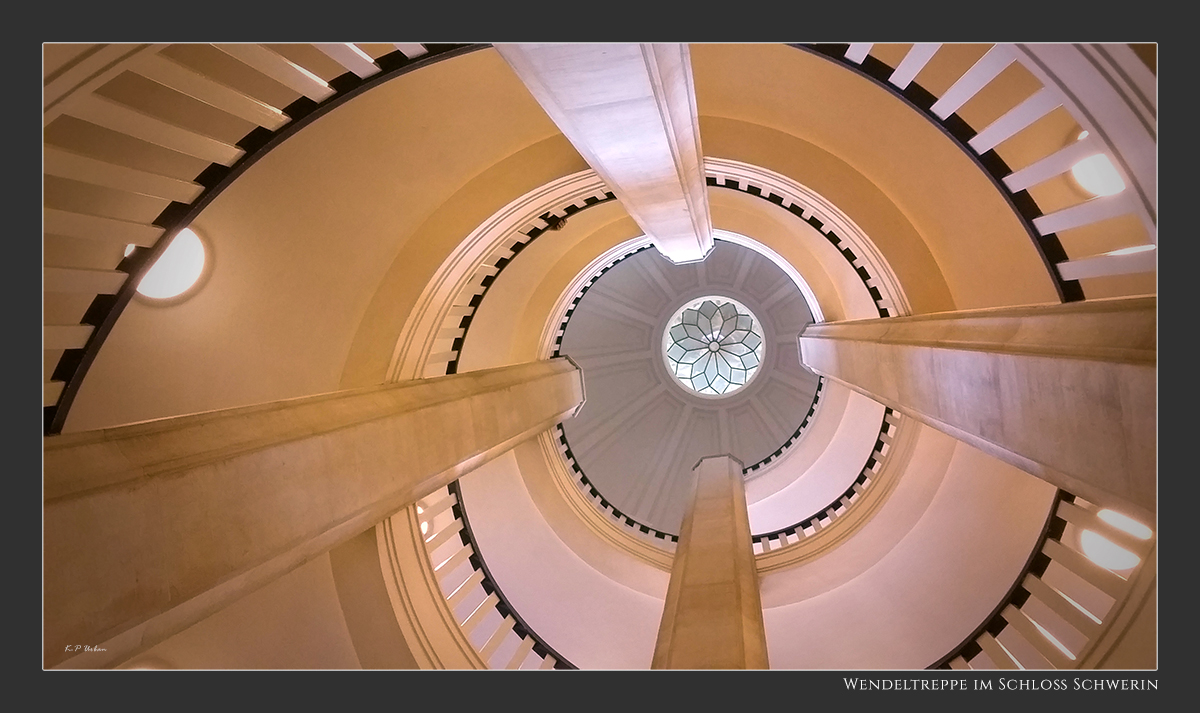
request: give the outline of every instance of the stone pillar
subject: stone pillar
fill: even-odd
[[[651,668],[655,669],[769,669],[758,577],[752,545],[741,462],[728,455],[703,458],[694,469],[694,495],[682,525]]]
[[[1156,302],[1155,296],[970,311],[810,325],[799,338],[802,361],[807,367],[1049,482],[1103,506],[1111,506],[1152,522],[1156,508]]]
[[[103,430],[46,437],[44,447],[44,662],[51,667],[75,655],[67,647],[104,645],[104,655],[89,657],[98,666],[115,664],[171,636],[253,590],[373,526],[395,512],[575,413],[583,400],[582,373],[568,359],[558,359],[152,421]]]
[[[664,256],[676,263],[704,260],[714,245],[688,46],[683,44],[497,44],[496,49],[583,158],[596,171]]]

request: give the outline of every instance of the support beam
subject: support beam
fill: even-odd
[[[676,264],[703,260],[714,246],[688,45],[677,44],[497,44],[496,49],[583,158],[596,171],[663,255]]]
[[[741,462],[729,455],[703,458],[695,468],[693,498],[682,525],[651,668],[655,669],[769,669],[759,583],[750,531]]]
[[[93,662],[97,667],[116,664],[185,628],[353,536],[576,412],[583,399],[582,373],[567,358],[559,359],[152,421],[96,431],[47,437],[44,442],[44,663],[49,668],[69,658],[68,646],[102,646],[107,651]]]
[[[800,336],[801,359],[808,367],[1049,482],[1101,505],[1112,506],[1153,520],[1156,504],[1156,297],[1137,297],[811,325]]]

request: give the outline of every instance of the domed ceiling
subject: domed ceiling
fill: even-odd
[[[799,288],[773,261],[749,248],[720,240],[703,262],[675,265],[653,249],[644,249],[615,264],[594,282],[570,314],[559,351],[577,362],[585,374],[586,403],[577,416],[562,424],[571,456],[598,492],[617,509],[643,524],[670,534],[678,534],[690,492],[690,471],[701,457],[730,453],[748,467],[772,455],[793,435],[813,404],[819,378],[800,364],[797,335],[814,320]]]

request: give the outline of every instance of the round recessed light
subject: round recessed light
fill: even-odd
[[[1121,513],[1106,508],[1097,512],[1097,516],[1105,522],[1139,539],[1146,540],[1150,538],[1153,533],[1149,527],[1140,522]]]
[[[1115,571],[1127,570],[1137,565],[1140,561],[1140,557],[1126,549],[1117,545],[1101,535],[1091,530],[1084,530],[1080,536],[1080,543],[1083,553],[1094,562],[1104,568]]]
[[[1125,189],[1125,184],[1122,178],[1106,155],[1098,153],[1082,159],[1074,164],[1071,170],[1071,175],[1079,186],[1084,190],[1096,196],[1110,196],[1119,193]],[[1077,136],[1077,140],[1082,140],[1089,136],[1089,132],[1085,129]]]
[[[203,273],[206,262],[206,251],[203,243],[193,231],[185,228],[176,235],[163,253],[142,278],[137,288],[139,294],[154,299],[167,299],[179,296],[194,286]]]
[[[1079,161],[1072,167],[1071,172],[1074,178],[1083,189],[1097,196],[1110,196],[1119,193],[1125,189],[1125,183],[1107,156],[1103,154],[1095,154]]]

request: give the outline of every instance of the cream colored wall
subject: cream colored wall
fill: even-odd
[[[44,81],[50,81],[81,60],[85,56],[94,52],[101,46],[93,43],[73,43],[65,44],[47,43],[42,45],[43,56],[42,69]]]
[[[573,664],[584,669],[649,669],[669,576],[667,572],[626,559],[627,576],[641,580],[636,588],[626,585],[579,556],[560,539],[541,514],[527,490],[514,453],[508,453],[460,479],[463,498],[480,553],[499,586],[527,624]]]
[[[830,199],[868,232],[895,266],[906,285],[930,277],[929,262],[903,223],[907,222],[925,245],[946,281],[954,309],[1058,301],[1050,278],[1020,222],[985,174],[939,128],[884,89],[820,56],[781,45],[692,45],[691,53],[705,154],[759,163],[812,187]],[[914,309],[919,312],[949,310],[944,293],[935,286],[923,295],[915,283]],[[778,134],[794,137],[792,141],[779,140]],[[895,209],[881,204],[881,194]],[[762,127],[752,133],[746,125]]]
[[[121,668],[219,669],[361,669],[342,611],[328,553],[307,563],[123,664]]]
[[[380,382],[385,378],[389,361],[406,319],[425,285],[453,248],[490,215],[515,198],[554,179],[585,169],[586,166],[562,136],[555,135],[510,156],[473,179],[434,212],[416,231],[390,265],[361,320],[348,354],[341,384],[346,388]]]
[[[543,143],[557,131],[494,52],[488,49],[398,77],[323,116],[257,162],[199,216],[192,226],[209,239],[215,264],[210,281],[191,299],[174,307],[158,307],[136,301],[123,313],[83,385],[64,430],[84,430],[134,421],[332,391],[342,387],[380,383],[399,327],[427,277],[450,249],[481,220],[524,189],[584,167],[563,139]]]
[[[830,556],[762,578],[769,655],[774,668],[885,669],[925,668],[953,649],[986,618],[1012,585],[1038,538],[1054,494],[1053,487],[963,444],[925,429],[908,471],[882,510],[861,532]],[[921,503],[936,479],[940,462],[945,472],[925,507]],[[884,529],[885,519],[898,516],[912,525]]]
[[[702,116],[701,121],[705,149],[708,155],[734,159],[765,167],[788,176],[816,191],[850,216],[865,232],[885,256],[904,288],[915,313],[945,311],[954,308],[953,299],[937,264],[921,236],[896,205],[864,176],[836,156],[807,141],[773,128],[726,117]],[[774,212],[785,213],[782,208],[760,212],[759,220],[792,225],[801,222],[790,215],[775,217]],[[727,190],[709,191],[726,203],[740,197],[743,203],[758,203],[761,199]],[[808,278],[808,264],[796,263],[805,267],[806,279],[819,284],[820,274]],[[847,318],[836,314],[826,316],[828,321]],[[756,235],[765,226],[757,226],[747,235]]]
[[[398,78],[321,118],[260,161],[204,212],[194,225],[211,239],[216,263],[212,279],[194,299],[171,308],[131,304],[93,365],[66,426],[71,431],[382,382],[397,336],[425,281],[462,237],[511,199],[548,181],[586,167],[492,50],[483,50]],[[884,91],[820,58],[784,46],[692,46],[705,153],[755,163],[790,176],[822,193],[863,227],[893,264],[917,312],[1053,301],[1053,290],[1027,236],[987,179],[940,131]],[[327,557],[323,556],[149,651],[173,666],[354,667],[358,664]],[[510,330],[500,330],[481,308],[463,364],[521,359],[532,352],[546,314],[562,287],[599,248],[636,235],[637,229],[617,204],[590,209],[541,241],[555,241],[578,229],[588,237],[576,248],[560,241],[557,256],[529,264],[530,293],[505,294],[498,281],[483,309],[516,311]],[[920,465],[951,459],[960,495],[989,496],[997,483],[1017,483],[1026,495],[1039,487],[998,471],[999,462],[963,455],[936,433],[926,440]],[[907,524],[891,524],[954,544],[958,522],[936,477],[914,465]],[[895,628],[913,613],[881,610],[866,578],[833,609],[874,604],[881,629],[909,639],[927,634]],[[763,589],[769,629],[800,586],[767,579]],[[814,598],[843,576],[847,560],[824,559],[822,575],[804,569]],[[581,579],[558,583],[580,593],[599,573],[564,547],[553,550]],[[1011,538],[1000,537],[996,547],[1015,548],[1040,494],[1026,511],[1016,507]],[[555,590],[521,594],[520,612],[550,610]],[[529,537],[554,549],[562,546],[533,509]],[[627,587],[639,618],[655,622],[653,597]],[[584,622],[567,611],[545,625],[570,628],[577,647]],[[915,520],[937,494],[945,524]],[[1008,587],[1016,573],[997,566],[985,588]],[[580,665],[618,666],[639,660],[584,656]],[[763,201],[712,188],[721,205]],[[897,555],[891,555],[876,584],[900,575]],[[922,567],[933,554],[908,553]],[[486,359],[474,346],[501,348]],[[504,275],[522,275],[519,259]],[[882,512],[868,527],[889,525]],[[892,551],[879,545],[871,563]],[[845,547],[870,545],[857,537]]]
[[[341,610],[358,659],[362,667],[368,669],[415,669],[420,667],[397,620],[384,577],[376,528],[372,527],[359,535],[331,550],[328,556]]]

